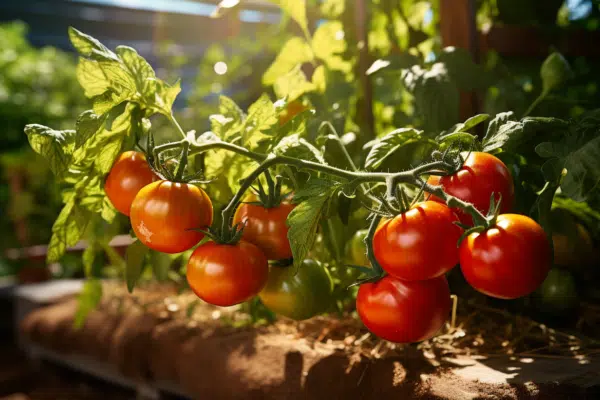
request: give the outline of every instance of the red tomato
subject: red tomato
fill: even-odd
[[[459,221],[454,213],[445,205],[430,201],[426,201],[417,204],[404,213],[382,223],[376,230],[373,241],[373,248],[375,257],[383,269],[391,275],[404,280],[426,280],[442,275],[458,264],[458,251],[457,244],[463,230],[453,223]]]
[[[551,266],[551,247],[545,232],[540,225],[530,218],[522,215],[512,214],[499,215],[495,226],[482,233],[473,233],[463,240],[459,250],[461,270],[467,282],[477,290],[489,296],[504,299],[512,299],[527,295],[539,287],[546,277]]]
[[[123,214],[129,216],[132,202],[139,191],[145,186],[159,179],[149,166],[143,153],[132,151],[128,151],[121,154],[114,164],[106,179],[104,188],[108,198],[116,209]]]
[[[451,308],[451,301],[449,287],[445,277],[443,276],[423,281],[404,281],[388,275],[376,283],[367,283],[360,286],[355,306],[362,321],[369,330],[378,336],[389,341],[400,343],[408,343],[422,341],[430,338],[436,334],[446,321]]]
[[[162,180],[150,184],[144,187],[135,198],[132,204],[130,217],[132,226],[138,239],[147,246],[155,250],[166,253],[178,253],[189,249],[195,245],[204,237],[203,233],[190,229],[208,227],[212,224],[213,210],[211,200],[203,190],[195,185]]]
[[[267,259],[261,250],[256,246],[248,242],[242,240],[235,245],[223,244],[208,242],[195,249],[190,258],[187,265],[187,280],[191,288],[197,296],[208,303],[220,306],[231,306],[245,301],[258,294],[265,285],[267,281],[269,269]]]
[[[233,222],[234,224],[242,222],[246,224],[243,233],[243,238],[259,247],[265,254],[269,260],[287,259],[292,257],[292,251],[287,237],[288,229],[286,222],[288,216],[295,206],[289,203],[283,202],[278,206],[270,208],[266,208],[260,205],[246,204],[241,204],[236,211]],[[256,196],[252,195],[246,198],[245,202],[253,202],[257,201]]]
[[[502,196],[501,213],[509,212],[514,202],[514,186],[509,170],[503,162],[491,154],[482,152],[471,152],[461,169],[452,175],[442,177],[434,176],[429,176],[428,183],[434,185],[441,185],[446,193],[473,204],[481,212],[486,214],[489,209],[491,196],[493,192],[497,201]],[[472,217],[459,209],[454,209],[462,223],[472,225]],[[440,198],[432,196],[431,200],[443,202]]]

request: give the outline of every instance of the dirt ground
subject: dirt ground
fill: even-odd
[[[109,365],[121,374],[137,382],[172,382],[193,399],[389,399],[600,399],[600,353],[594,342],[520,320],[499,332],[469,332],[467,319],[483,328],[476,315],[463,313],[454,327],[448,327],[436,338],[418,345],[398,346],[374,338],[351,316],[344,318],[317,317],[300,324],[286,321],[263,327],[249,327],[240,320],[241,316],[232,309],[217,309],[203,304],[190,308],[189,297],[152,290],[140,297],[130,298],[117,293],[106,295],[100,308],[92,313],[81,330],[75,330],[72,324],[77,302],[73,299],[32,312],[22,325],[22,333],[27,341],[62,354],[83,356]],[[534,347],[544,343],[543,352]]]

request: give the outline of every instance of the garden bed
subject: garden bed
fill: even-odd
[[[283,320],[267,326],[251,327],[244,315],[233,308],[218,308],[197,302],[191,293],[178,294],[174,288],[165,286],[144,287],[128,295],[122,286],[107,284],[101,306],[91,313],[80,331],[72,328],[77,306],[76,299],[67,299],[30,313],[21,324],[25,346],[43,358],[50,358],[117,383],[159,392],[175,392],[192,398],[246,399],[251,398],[379,398],[391,396],[409,398],[570,398],[600,393],[600,356],[598,343],[593,340],[553,330],[522,317],[516,317],[501,311],[461,301],[455,327],[447,325],[439,336],[418,345],[400,346],[376,339],[354,317],[318,317],[299,323]]]

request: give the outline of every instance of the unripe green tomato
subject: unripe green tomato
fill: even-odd
[[[305,260],[299,268],[272,266],[270,268],[267,284],[259,294],[259,297],[265,306],[277,314],[296,320],[302,320],[310,318],[328,309],[332,301],[332,295],[333,283],[328,271],[318,263],[312,260]]]
[[[540,308],[542,311],[558,315],[566,313],[576,307],[578,302],[578,295],[575,281],[572,275],[569,271],[556,267],[551,269],[543,283],[538,291]]]
[[[370,264],[366,254],[366,246],[364,241],[368,234],[368,230],[358,230],[353,236],[347,243],[346,248],[346,255],[348,258],[348,262],[353,265],[364,266],[368,267]]]

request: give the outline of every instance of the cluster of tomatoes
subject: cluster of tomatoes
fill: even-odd
[[[356,301],[358,314],[366,326],[380,337],[395,342],[416,342],[432,337],[446,321],[451,307],[451,296],[445,274],[459,263],[467,281],[479,291],[493,297],[511,299],[530,294],[544,281],[551,263],[551,249],[545,233],[537,223],[524,215],[508,214],[514,199],[512,178],[505,165],[491,154],[474,152],[468,156],[462,168],[453,175],[429,178],[430,185],[440,185],[447,194],[470,203],[483,213],[487,212],[492,194],[502,200],[502,208],[493,225],[483,231],[470,234],[457,246],[464,230],[457,224],[468,225],[473,223],[470,216],[459,209],[452,209],[434,195],[393,218],[382,221],[377,228],[373,240],[374,257],[386,273],[382,279],[360,285]],[[316,262],[308,260],[298,269],[277,265],[269,266],[268,260],[287,260],[293,257],[287,237],[286,219],[294,206],[284,201],[267,208],[250,196],[237,208],[233,223],[244,223],[242,239],[231,244],[207,241],[194,250],[187,264],[187,280],[192,290],[203,300],[219,306],[235,305],[258,295],[266,306],[276,313],[295,319],[305,319],[324,311],[332,290],[332,280],[326,270]],[[136,235],[147,247],[165,253],[179,253],[195,247],[204,237],[204,231],[212,224],[213,212],[211,200],[202,189],[192,184],[162,180],[150,168],[143,154],[131,151],[122,154],[107,177],[105,188],[108,197],[120,212],[129,216]]]
[[[390,341],[403,343],[421,341],[432,337],[446,321],[451,307],[450,293],[445,274],[459,263],[466,281],[478,291],[495,298],[512,299],[527,295],[539,287],[545,279],[551,264],[551,249],[544,230],[533,220],[523,215],[507,214],[514,200],[512,179],[506,166],[497,158],[490,154],[476,152],[469,155],[461,169],[453,175],[428,178],[431,185],[441,185],[446,193],[472,204],[484,214],[488,211],[492,194],[502,199],[502,207],[494,225],[482,232],[471,233],[457,246],[464,231],[456,223],[472,224],[471,217],[459,209],[451,209],[434,196],[391,219],[383,221],[377,228],[373,241],[374,256],[387,275],[379,281],[360,285],[357,298],[357,311],[364,324],[377,335]]]
[[[314,261],[308,260],[298,269],[277,265],[269,266],[268,260],[287,260],[293,258],[287,235],[286,220],[294,205],[284,201],[272,207],[267,208],[256,203],[256,199],[252,194],[238,207],[234,217],[234,224],[244,223],[243,239],[233,244],[224,244],[213,241],[203,243],[194,250],[187,264],[187,280],[192,290],[204,301],[219,306],[231,306],[248,300],[257,295],[268,308],[277,313],[295,319],[305,319],[323,311],[332,288],[331,278],[325,269]],[[179,253],[190,249],[199,243],[206,235],[200,230],[206,230],[212,224],[213,210],[211,200],[202,189],[193,184],[174,182],[160,179],[149,166],[143,153],[127,151],[118,158],[106,179],[105,190],[112,204],[122,213],[130,217],[132,227],[138,239],[149,248],[164,253]]]

